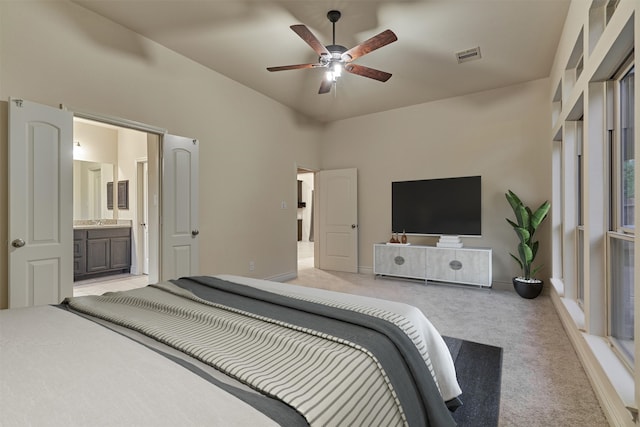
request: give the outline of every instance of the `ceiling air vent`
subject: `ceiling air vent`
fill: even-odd
[[[476,48],[473,48],[461,51],[455,53],[458,63],[462,63],[482,58],[481,57],[480,48],[478,47],[474,47]]]

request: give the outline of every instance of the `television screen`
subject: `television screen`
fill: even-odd
[[[392,182],[392,231],[400,233],[404,232],[410,234],[435,235],[481,236],[481,176],[463,177]]]

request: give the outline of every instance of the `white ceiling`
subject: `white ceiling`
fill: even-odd
[[[510,85],[549,76],[551,68],[570,0],[389,0],[277,1],[255,0],[74,0],[79,4],[271,98],[309,117],[325,122],[427,102]],[[396,32],[398,41],[359,58],[353,62],[394,74],[386,83],[346,73],[339,79],[335,93],[317,95],[324,69],[304,69],[269,73],[265,67],[318,62],[317,54],[288,27],[294,24],[305,24],[324,45],[332,43],[332,26],[325,15],[332,9],[341,10],[342,16],[336,25],[336,43],[349,48],[387,29]],[[479,46],[483,57],[479,60],[458,64],[454,53]]]

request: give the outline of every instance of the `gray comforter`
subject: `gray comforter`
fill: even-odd
[[[312,425],[455,425],[420,353],[404,332],[394,324],[375,317],[284,296],[210,277],[194,277],[127,292],[69,299],[65,303],[70,309],[113,322],[140,332],[210,365],[270,397],[293,408]]]

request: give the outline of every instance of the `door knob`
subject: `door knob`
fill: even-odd
[[[358,226],[356,224],[352,224],[351,227],[353,229],[354,229]]]
[[[196,236],[199,234],[199,230],[192,230],[191,234],[195,237]]]
[[[25,245],[25,241],[24,240],[19,238],[12,241],[12,243],[11,243],[13,247],[18,248],[22,247]]]

